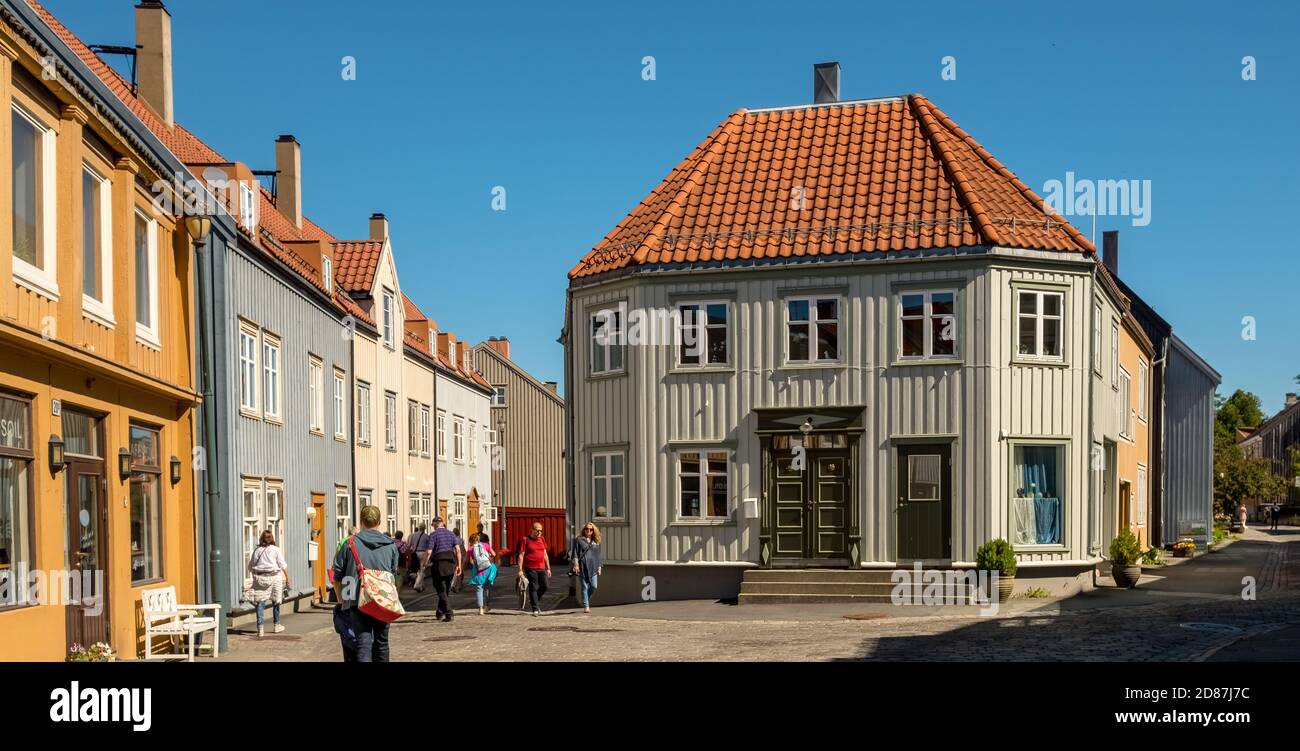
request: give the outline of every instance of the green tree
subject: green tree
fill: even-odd
[[[1247,500],[1272,499],[1286,494],[1286,481],[1272,473],[1268,459],[1246,457],[1233,437],[1216,437],[1214,464],[1214,490],[1216,501],[1221,511],[1231,516],[1240,503]]]
[[[1224,398],[1216,393],[1216,419],[1215,432],[1217,438],[1230,438],[1235,441],[1237,436],[1236,429],[1244,427],[1256,427],[1264,421],[1260,398],[1250,392],[1238,389],[1230,397]]]

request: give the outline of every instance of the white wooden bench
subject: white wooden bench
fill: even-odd
[[[219,654],[220,604],[177,604],[174,585],[142,590],[142,605],[145,634],[145,659],[164,659],[177,656],[176,653],[154,655],[152,642],[154,636],[164,636],[174,639],[183,636],[188,640],[188,660],[192,662],[195,656],[195,635],[212,630],[212,655],[215,659]],[[201,615],[207,611],[211,611],[212,615]]]

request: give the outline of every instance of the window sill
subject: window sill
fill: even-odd
[[[1052,544],[1047,545],[1025,545],[1016,547],[1015,551],[1017,555],[1033,553],[1035,554],[1044,553],[1069,553],[1069,547],[1064,545]]]
[[[837,369],[846,369],[848,366],[844,361],[836,361],[814,362],[787,362],[781,365],[779,369],[790,370],[814,370]]]
[[[683,518],[679,518],[671,522],[669,526],[700,527],[709,527],[734,526],[736,522],[729,517],[710,517],[701,519]]]
[[[346,443],[347,440],[345,435],[339,434],[335,434],[334,439],[338,442],[342,443]]]
[[[281,417],[276,415],[266,414],[261,418],[266,422],[283,428],[284,423]]]
[[[1068,368],[1070,364],[1062,358],[1052,359],[1044,359],[1030,358],[1022,356],[1014,356],[1011,362],[1013,365],[1028,366],[1036,366]]]
[[[735,364],[714,364],[697,366],[693,365],[684,365],[678,364],[669,369],[669,374],[681,375],[700,374],[734,374],[737,369]]]
[[[943,358],[919,358],[897,359],[890,364],[891,367],[941,366],[963,366],[966,362],[960,358],[945,357]]]
[[[136,327],[136,341],[156,351],[161,351],[161,344],[157,333],[137,322]]]
[[[258,412],[242,407],[241,406],[240,411],[241,416],[247,418],[259,421],[263,420],[262,415]]]
[[[116,322],[112,315],[111,309],[99,301],[83,294],[82,303],[82,316],[110,329],[116,328]]]
[[[324,437],[324,433],[323,430],[314,428],[309,428],[309,434],[320,437]]]
[[[589,380],[598,380],[609,379],[624,376],[627,374],[626,369],[614,371],[595,372],[589,373]]]
[[[592,522],[607,526],[627,526],[631,523],[626,517],[593,517]]]
[[[28,289],[48,299],[52,302],[58,302],[60,298],[57,281],[53,278],[18,258],[14,258],[12,278],[15,283]]]

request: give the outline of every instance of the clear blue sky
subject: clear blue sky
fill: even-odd
[[[1035,190],[1073,170],[1078,178],[1152,180],[1151,223],[1135,228],[1127,217],[1100,217],[1097,230],[1121,229],[1121,276],[1173,323],[1175,330],[1224,375],[1224,391],[1242,387],[1261,395],[1267,412],[1276,411],[1300,370],[1296,125],[1300,120],[1300,11],[1295,3],[1089,3],[1066,14],[1039,3],[691,2],[603,3],[172,0],[177,118],[228,157],[272,169],[275,135],[293,132],[303,144],[306,213],[338,236],[363,237],[372,210],[388,214],[404,290],[444,328],[477,342],[493,334],[510,336],[515,358],[542,380],[562,380],[561,330],[567,270],[733,109],[810,102],[812,63],[841,61],[844,99],[923,92]],[[49,8],[89,43],[131,44],[134,0],[47,0]],[[492,187],[507,189],[507,211],[491,210]],[[341,80],[341,57],[357,60],[357,80]],[[657,80],[641,80],[641,59],[655,56]],[[957,80],[941,80],[943,57],[957,58]],[[1242,59],[1257,60],[1257,81],[1242,81]],[[1242,317],[1255,317],[1257,340],[1242,340]],[[1078,227],[1091,234],[1091,218],[1075,218]]]

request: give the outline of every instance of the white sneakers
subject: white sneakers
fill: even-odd
[[[285,627],[281,624],[274,624],[274,633],[280,633],[286,631]]]
[[[285,627],[281,624],[274,624],[273,629],[273,633],[281,633],[285,631]],[[257,636],[260,638],[265,635],[265,629],[262,625],[257,628]]]
[[[485,613],[484,607],[483,609],[481,606],[478,610],[480,616],[484,615]]]
[[[264,636],[264,628],[260,626],[259,626],[257,630],[257,634],[258,638],[260,638]]]

